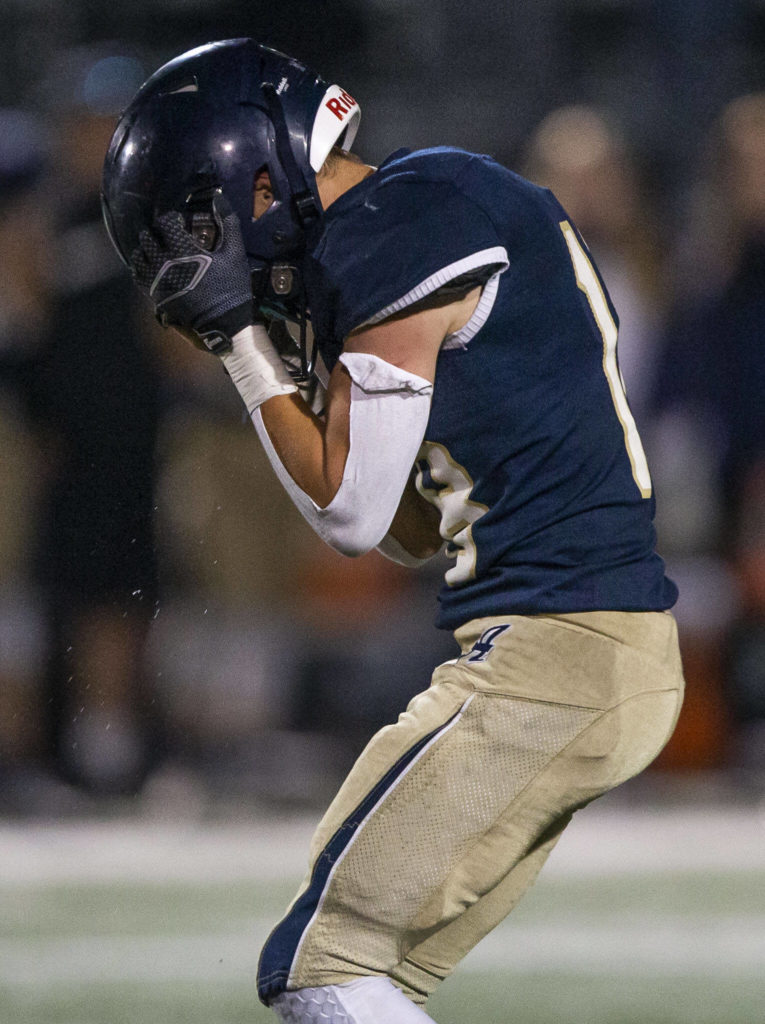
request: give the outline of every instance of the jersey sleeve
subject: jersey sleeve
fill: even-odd
[[[324,238],[322,251],[318,253],[325,286],[333,295],[335,336],[343,338],[359,326],[376,323],[400,311],[458,280],[485,280],[492,274],[507,268],[508,255],[491,220],[480,206],[452,183],[441,181],[393,181],[371,193],[363,205],[336,219]]]

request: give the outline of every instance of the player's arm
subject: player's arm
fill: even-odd
[[[464,326],[473,314],[480,297],[481,287],[472,286],[458,292],[436,293],[404,312],[393,316],[376,326],[357,330],[346,340],[345,351],[372,351],[392,364],[406,366],[430,380],[434,379],[436,362],[444,337]],[[421,496],[416,489],[412,472],[405,486],[397,509],[387,533],[377,545],[377,549],[389,559],[410,567],[416,567],[434,556],[443,547],[443,539],[439,532],[440,516],[435,507]]]
[[[478,295],[445,302],[436,300],[407,314],[355,332],[346,341],[344,351],[329,380],[325,421],[315,418],[295,396],[276,395],[264,401],[252,418],[279,477],[308,522],[332,546],[346,554],[360,554],[378,545],[390,530],[406,556],[414,556],[415,562],[434,554],[442,544],[429,513],[424,514],[418,494],[406,486],[427,425],[437,355],[444,337],[461,327],[469,317]]]
[[[405,487],[398,507],[387,534],[377,546],[377,550],[391,560],[410,567],[416,567],[436,555],[442,548],[444,540],[439,531],[440,515],[434,505],[428,502],[420,495],[415,486],[413,473]]]
[[[333,500],[340,485],[350,445],[351,376],[347,366],[340,361],[333,370],[327,391],[324,421],[314,416],[297,396],[277,396],[264,402],[261,408],[262,419],[274,446],[290,475],[318,504],[326,506]],[[458,300],[443,301],[436,298],[407,314],[394,316],[379,324],[354,331],[344,343],[344,354],[370,355],[403,372],[402,377],[420,378],[432,386],[438,352],[445,336],[463,326],[475,307],[479,293],[477,289]],[[379,437],[380,444],[385,444],[387,438]],[[391,397],[397,393],[391,386]],[[389,405],[398,405],[394,399]]]
[[[212,202],[219,234],[215,251],[203,251],[185,227],[181,214],[167,213],[158,218],[154,231],[141,233],[141,246],[130,259],[137,283],[146,290],[163,322],[195,333],[222,361],[244,400],[272,464],[296,505],[319,535],[337,549],[351,556],[372,549],[385,535],[397,511],[427,424],[435,365],[442,340],[467,320],[465,299],[434,303],[403,316],[353,332],[329,381],[325,420],[316,417],[297,394],[297,389],[262,325],[255,322],[247,261],[237,219],[221,195]]]
[[[325,417],[315,417],[304,401],[271,399],[263,404],[261,411],[263,425],[282,465],[290,467],[290,477],[320,506],[327,507],[336,495],[341,484],[350,446],[350,398],[351,382],[349,374],[338,364],[325,397]],[[413,472],[405,486],[386,537],[376,546],[387,557],[406,565],[415,566],[436,554],[444,543],[438,529],[440,518],[434,506],[424,500],[415,489]],[[391,397],[391,414],[395,413],[395,397]],[[317,475],[317,467],[324,471]]]

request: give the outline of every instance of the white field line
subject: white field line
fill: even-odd
[[[501,926],[477,947],[460,966],[460,971],[476,972],[494,970],[515,974],[562,972],[598,976],[609,975],[645,977],[692,976],[747,979],[750,984],[762,983],[762,968],[765,961],[765,917],[738,916],[711,920],[696,916],[665,915],[641,921],[595,923],[564,920],[530,927]],[[258,920],[251,932],[165,937],[110,936],[0,941],[0,985],[9,990],[100,983],[220,982],[254,987],[258,951],[272,922]]]
[[[663,873],[697,871],[756,871],[765,869],[765,803],[759,806],[707,807],[653,809],[636,807],[629,809],[595,805],[577,814],[564,834],[544,873],[570,877],[596,876],[601,877],[641,873]]]
[[[633,915],[627,921],[557,920],[548,924],[515,926],[510,921],[494,931],[468,956],[460,968],[475,971],[497,969],[513,973],[562,972],[648,976],[697,975],[720,977],[756,976],[761,981],[765,962],[765,915],[689,916],[657,913],[640,918]]]
[[[314,823],[303,819],[284,821],[265,820],[262,824],[232,825],[197,823],[162,824],[128,820],[41,825],[0,825],[0,887],[48,884],[89,883],[169,884],[174,882],[196,884],[253,880],[268,883],[298,880],[308,867],[308,844]]]
[[[132,820],[41,825],[0,824],[0,890],[5,886],[82,883],[225,883],[249,880],[268,883],[295,882],[305,871],[314,819],[281,820],[266,818],[246,824],[223,825],[200,822],[168,825]],[[641,873],[765,870],[765,807],[697,808],[683,810],[595,807],[579,812],[564,835],[545,869],[545,877],[602,877]]]

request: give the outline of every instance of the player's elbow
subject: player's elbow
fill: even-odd
[[[381,518],[362,518],[329,515],[324,518],[319,531],[323,540],[339,553],[350,558],[357,558],[376,548],[387,532],[390,523]]]
[[[369,546],[343,542],[340,542],[332,545],[337,552],[348,558],[357,558],[367,553],[375,547],[374,545]]]

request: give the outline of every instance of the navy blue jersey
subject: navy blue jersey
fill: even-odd
[[[394,154],[377,172],[333,202],[307,268],[308,298],[322,356],[331,370],[350,331],[403,310],[463,275],[482,274],[486,282],[477,310],[466,327],[445,341],[438,358],[431,413],[417,464],[417,489],[441,511],[441,530],[454,563],[447,572],[438,624],[450,629],[478,616],[608,610],[661,610],[672,606],[678,594],[655,551],[654,502],[643,450],[625,397],[616,354],[617,317],[585,245],[554,196],[487,158],[449,148]]]

